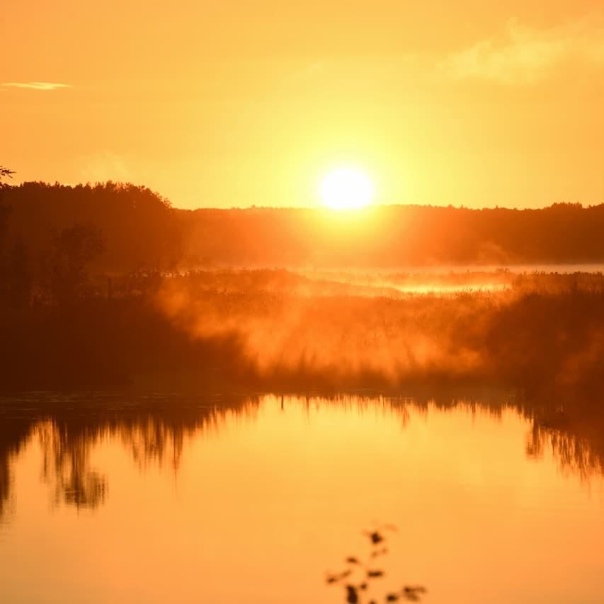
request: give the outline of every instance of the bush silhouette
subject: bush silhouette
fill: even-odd
[[[366,561],[353,555],[345,559],[346,569],[338,573],[328,573],[326,580],[329,585],[339,585],[344,587],[344,601],[348,604],[361,604],[365,602],[369,604],[377,604],[379,600],[369,594],[374,583],[385,576],[385,571],[376,565],[378,559],[386,555],[389,551],[386,542],[386,532],[396,529],[391,525],[386,525],[380,529],[363,532],[370,542],[370,550]],[[391,591],[384,596],[382,601],[386,603],[390,602],[407,601],[418,602],[427,591],[424,586],[416,585],[404,585],[399,590]]]

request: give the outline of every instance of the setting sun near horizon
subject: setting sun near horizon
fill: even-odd
[[[288,3],[272,0],[209,2],[174,0],[168,12],[160,0],[108,0],[104,3],[58,0],[51,11],[43,0],[4,1],[0,13],[0,55],[9,57],[0,74],[0,102],[4,119],[0,148],[0,165],[14,170],[13,184],[29,181],[72,183],[125,182],[147,186],[183,209],[203,207],[307,207],[316,205],[319,170],[342,158],[362,158],[380,176],[376,197],[380,203],[447,206],[536,208],[567,200],[596,205],[604,201],[604,111],[604,8],[600,0],[509,0],[505,3],[377,0],[373,3],[339,1]]]
[[[341,167],[331,171],[324,176],[320,184],[320,197],[324,206],[333,210],[350,210],[364,208],[373,203],[375,192],[375,187],[370,177],[362,169],[355,167]]]

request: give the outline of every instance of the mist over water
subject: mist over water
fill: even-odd
[[[158,292],[156,304],[174,326],[198,341],[217,339],[229,340],[239,356],[238,368],[255,374],[262,383],[293,388],[403,387],[413,381],[462,381],[495,384],[524,392],[530,397],[546,398],[556,389],[556,398],[597,398],[604,390],[599,370],[599,356],[604,350],[604,324],[600,310],[604,293],[601,273],[516,273],[505,270],[491,272],[370,274],[338,272],[303,274],[266,270],[262,271],[209,271],[166,280]]]

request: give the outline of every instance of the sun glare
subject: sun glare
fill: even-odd
[[[374,189],[373,184],[365,172],[357,168],[339,168],[327,174],[323,179],[320,186],[320,193],[323,204],[330,209],[339,210],[346,210],[362,208],[368,206],[372,202],[374,194]]]

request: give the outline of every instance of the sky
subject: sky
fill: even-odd
[[[358,166],[373,178],[377,202],[489,207],[543,207],[559,201],[604,204],[604,5],[601,0],[509,0],[497,3],[474,0],[312,0],[301,2],[279,0],[103,0],[2,0],[0,7],[0,164],[16,171],[15,183],[35,180],[70,184],[111,180],[145,185],[167,197],[175,207],[313,206],[319,203],[319,182],[323,175],[340,166]]]

